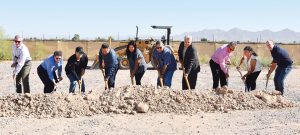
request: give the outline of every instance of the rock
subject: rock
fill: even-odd
[[[31,94],[29,93],[25,93],[24,97],[25,96],[27,98],[31,98]]]
[[[127,104],[132,105],[134,105],[135,102],[132,100],[127,100]]]
[[[0,96],[0,117],[50,118],[65,117],[73,118],[83,116],[91,116],[97,114],[104,113],[129,114],[134,115],[137,113],[148,113],[151,107],[151,112],[158,113],[171,113],[192,115],[196,113],[198,114],[204,112],[220,112],[227,113],[230,111],[238,110],[267,109],[291,107],[295,107],[299,105],[286,99],[281,96],[274,96],[262,91],[254,91],[249,93],[245,93],[237,90],[232,90],[225,87],[216,89],[215,91],[207,90],[195,90],[189,91],[175,90],[168,88],[156,89],[156,86],[147,85],[147,86],[122,87],[116,88],[111,91],[96,91],[96,90],[82,98],[80,94],[74,95],[61,92],[52,94],[12,94],[5,96]]]
[[[90,106],[89,109],[90,111],[96,113],[97,111],[97,110],[94,106]]]
[[[6,114],[5,113],[1,113],[0,116],[1,117],[6,117]]]
[[[123,105],[119,105],[118,108],[124,110],[128,109],[128,106],[125,104],[121,104]]]
[[[69,95],[64,99],[68,102],[71,102],[72,98],[71,95]]]
[[[227,89],[222,88],[217,90],[217,94],[220,94],[225,95],[227,93]]]
[[[254,94],[256,97],[260,99],[264,102],[269,104],[274,103],[278,100],[277,99],[276,96],[273,96],[269,94],[261,92],[258,92]]]
[[[108,112],[115,112],[117,109],[115,107],[111,106],[110,106],[108,110]]]
[[[108,103],[105,101],[104,100],[101,104],[102,106],[106,106]]]
[[[233,94],[233,90],[229,89],[228,90],[227,92],[231,94]]]
[[[134,115],[138,113],[136,111],[132,111],[128,114]]]
[[[141,102],[141,103],[138,104],[136,108],[138,113],[147,113],[149,109],[149,105],[146,103]]]

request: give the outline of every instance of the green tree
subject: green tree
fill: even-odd
[[[207,42],[208,41],[207,38],[201,38],[201,42]]]
[[[98,37],[94,40],[102,42],[104,41],[107,41],[107,39],[99,37]]]
[[[72,37],[72,41],[79,41],[80,39],[80,35],[78,34],[74,34],[73,39]]]

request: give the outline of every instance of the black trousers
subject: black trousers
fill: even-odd
[[[141,85],[141,80],[145,72],[144,70],[143,72],[142,72],[135,74],[135,77],[136,85]]]
[[[53,84],[52,80],[49,79],[49,76],[47,70],[45,69],[40,65],[39,67],[38,65],[37,72],[39,77],[43,83],[44,85],[44,93],[50,93],[54,91],[55,91],[54,86],[54,82]],[[56,82],[58,82],[57,76],[56,75],[54,71],[53,74],[53,75]]]
[[[229,84],[228,83],[228,82],[226,78],[225,73],[221,70],[220,65],[216,63],[212,60],[209,61],[213,79],[213,89],[215,89],[219,87],[219,81],[221,85],[221,87],[222,87]]]
[[[245,91],[247,92],[248,90],[248,92],[252,90],[255,90],[256,88],[256,81],[261,71],[257,71],[255,72],[254,72],[250,74],[247,76],[245,81],[246,85]]]
[[[118,71],[119,67],[119,65],[115,65],[114,67],[110,69],[112,73],[108,80],[108,85],[109,89],[112,88],[116,87],[115,86],[115,81],[116,75]],[[108,75],[109,71],[109,70],[107,67],[105,70],[105,74]]]
[[[22,93],[22,84],[23,82],[23,89],[24,93],[30,93],[29,77],[30,72],[31,68],[31,61],[26,61],[28,62],[25,62],[19,73],[16,76],[16,92],[18,93]],[[22,83],[21,82],[22,80]]]
[[[198,71],[196,70],[191,70],[187,78],[189,82],[190,87],[191,89],[195,89],[196,84],[197,80]],[[182,80],[182,90],[187,90],[188,88],[187,84],[183,75]]]

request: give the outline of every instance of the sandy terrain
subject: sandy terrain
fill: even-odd
[[[219,112],[209,113],[200,112],[195,114],[157,113],[151,113],[131,115],[125,114],[102,114],[94,115],[89,117],[83,116],[76,118],[53,118],[47,119],[27,118],[5,117],[0,117],[0,134],[98,134],[102,133],[107,134],[193,134],[201,133],[199,134],[300,134],[300,108],[295,108],[275,109],[255,110],[233,111],[226,113]],[[287,78],[285,85],[286,89],[285,97],[286,99],[300,103],[300,83],[300,70],[296,66]],[[0,62],[0,85],[2,88],[0,91],[0,95],[6,95],[14,93],[14,87],[11,75],[12,71],[10,67],[11,62]],[[100,70],[88,70],[85,75],[86,85],[86,90],[100,91],[104,88],[102,75]],[[198,82],[196,88],[200,90],[207,91],[212,87],[212,79],[210,69],[208,65],[202,65],[201,72],[198,76]],[[43,86],[36,72],[36,68],[40,62],[34,62],[30,78],[31,90],[32,93],[43,93]],[[229,87],[236,90],[243,90],[244,86],[239,78],[238,72],[232,67],[229,80]],[[130,84],[129,74],[128,70],[119,70],[117,77],[116,87],[122,87]],[[148,70],[144,76],[142,83],[149,85],[155,85],[157,74],[154,70]],[[181,80],[182,72],[178,70],[174,75],[172,88],[178,90],[181,88]],[[259,77],[257,83],[257,89],[262,91],[265,87],[265,79],[266,70],[264,70]],[[58,92],[68,92],[69,83],[68,78],[64,75],[64,80],[59,84]],[[267,91],[274,90],[273,81],[270,81]]]

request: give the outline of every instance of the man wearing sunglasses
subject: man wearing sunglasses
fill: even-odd
[[[50,93],[57,90],[56,89],[57,83],[63,79],[62,76],[62,63],[63,65],[62,52],[60,51],[56,51],[46,59],[38,66],[37,70],[39,78],[40,78],[44,85],[44,93]],[[58,77],[57,79],[56,70],[58,71]]]
[[[16,92],[18,93],[22,93],[22,88],[21,79],[23,84],[23,89],[24,93],[30,93],[29,78],[29,76],[31,68],[31,63],[32,57],[31,59],[29,51],[25,44],[22,43],[23,39],[18,35],[16,35],[14,39],[14,43],[12,46],[13,63],[10,67],[14,68],[13,73],[13,78],[15,82],[16,80]]]
[[[172,82],[172,78],[174,73],[177,68],[177,64],[174,56],[169,48],[165,47],[163,43],[161,41],[157,41],[156,44],[155,49],[152,56],[154,61],[153,61],[159,74],[157,81],[157,86],[162,86],[160,85],[171,87]],[[161,78],[163,84],[159,84],[161,83]]]
[[[226,86],[228,86],[228,83],[227,78],[229,77],[228,70],[228,69],[226,65],[230,65],[230,57],[233,53],[237,44],[236,42],[231,42],[228,44],[222,45],[221,47],[217,49],[211,57],[210,64],[210,66],[213,78],[213,89],[215,89],[219,87],[219,81],[221,85],[221,87]]]
[[[84,81],[82,77],[84,74],[87,67],[88,62],[88,58],[86,54],[84,52],[82,47],[77,47],[74,54],[69,58],[67,63],[65,69],[66,74],[70,81],[70,84],[69,93],[75,93],[76,84],[77,82],[80,86],[81,84],[81,89],[82,93],[85,93],[85,85]]]

